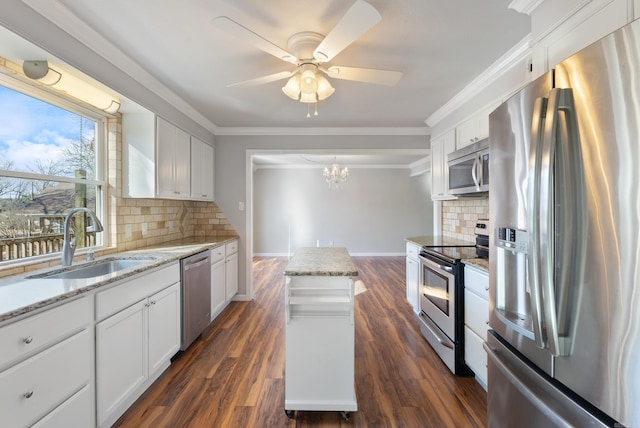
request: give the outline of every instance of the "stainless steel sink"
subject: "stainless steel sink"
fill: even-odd
[[[60,270],[51,271],[46,273],[38,274],[27,277],[29,279],[84,279],[97,277],[116,273],[155,262],[158,260],[153,258],[133,259],[119,259],[109,258]]]

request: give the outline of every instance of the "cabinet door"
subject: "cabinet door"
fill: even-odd
[[[452,199],[456,198],[448,193],[448,184],[449,174],[447,160],[447,155],[455,150],[455,130],[451,130],[439,138],[432,141],[431,145],[432,151],[432,190],[431,194],[433,200]]]
[[[175,180],[174,185],[174,191],[175,195],[181,198],[190,198],[191,173],[190,175],[191,161],[190,148],[191,146],[190,135],[181,129],[177,128],[175,130],[175,141],[174,158],[175,162],[174,167],[174,176]]]
[[[153,373],[172,357],[179,350],[181,341],[180,294],[180,283],[177,283],[151,296],[148,301],[148,343],[149,373]]]
[[[96,367],[97,413],[99,424],[105,421],[111,413],[121,405],[136,388],[143,384],[147,376],[147,329],[146,310],[147,298],[119,312],[96,325]]]
[[[214,185],[213,180],[213,147],[194,137],[191,137],[191,195],[192,199],[213,200],[213,189]]]
[[[221,312],[226,302],[225,264],[225,258],[216,262],[211,265],[211,321],[213,321],[217,315]]]
[[[174,190],[174,184],[175,180],[174,176],[175,154],[175,135],[176,127],[158,116],[157,120],[156,143],[156,172],[157,192],[158,196],[175,197]]]
[[[415,313],[419,312],[418,308],[419,290],[418,292],[419,272],[419,265],[417,261],[407,256],[406,261],[406,297],[408,301],[412,306]]]
[[[72,427],[90,427],[95,426],[95,416],[93,410],[93,397],[90,385],[85,385],[81,390],[76,393],[42,419],[32,426],[32,428],[49,428]]]
[[[477,126],[478,122],[475,117],[465,121],[456,127],[456,148],[459,149],[474,143],[478,140],[478,132]]]
[[[238,255],[239,254],[235,253],[227,256],[225,266],[225,278],[226,300],[229,301],[237,293],[238,289]]]

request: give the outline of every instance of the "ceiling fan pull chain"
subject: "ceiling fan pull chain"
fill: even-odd
[[[308,109],[307,116],[305,117],[309,118],[311,117],[310,112],[310,104],[307,103]]]
[[[316,116],[318,116],[317,101],[315,103],[315,107],[314,116],[318,117]]]

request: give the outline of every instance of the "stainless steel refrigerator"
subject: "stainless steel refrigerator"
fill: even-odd
[[[490,216],[493,228],[490,240],[490,331],[485,348],[488,354],[489,427],[608,426],[640,428],[640,24],[637,20],[567,59],[499,106],[490,116]]]

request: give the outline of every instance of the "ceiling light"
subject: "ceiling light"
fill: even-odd
[[[63,74],[56,70],[50,67],[46,60],[40,61],[23,61],[22,70],[25,76],[57,90],[65,93],[75,98],[88,103],[99,109],[111,114],[116,113],[120,107],[120,100],[110,95],[91,84],[83,80],[68,73]]]
[[[318,73],[318,67],[314,64],[303,64],[287,82],[282,89],[285,94],[292,99],[309,104],[324,100],[333,94],[335,90],[330,83],[325,77]]]

